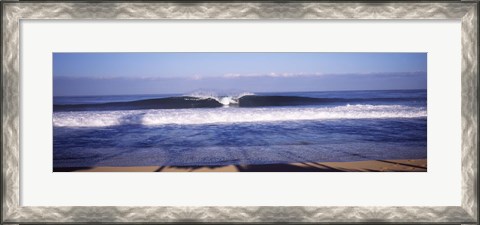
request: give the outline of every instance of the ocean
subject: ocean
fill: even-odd
[[[268,164],[306,162],[342,162],[372,160],[421,159],[427,158],[427,90],[384,90],[378,91],[287,92],[283,93],[220,93],[198,92],[186,94],[156,95],[55,97],[53,101],[53,167],[150,166],[210,166]]]

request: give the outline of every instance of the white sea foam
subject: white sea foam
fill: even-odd
[[[220,108],[198,109],[174,109],[152,110],[109,111],[97,112],[55,112],[53,118],[53,125],[61,127],[101,127],[131,124],[152,125],[181,124],[210,124],[233,123],[246,123],[253,122],[258,123],[284,121],[307,120],[346,119],[392,118],[404,118],[427,117],[426,108],[395,105],[347,105],[334,107],[316,108],[312,107],[308,108],[275,107],[269,108]]]
[[[244,92],[236,94],[232,94],[223,96],[221,96],[213,92],[195,92],[187,95],[185,96],[193,97],[204,100],[205,99],[213,99],[225,106],[233,105],[237,105],[240,98],[244,96],[251,95],[255,95],[252,93],[248,92]]]

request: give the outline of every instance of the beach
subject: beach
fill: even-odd
[[[427,172],[427,159],[405,159],[403,160],[376,160],[345,162],[306,162],[300,163],[278,164],[239,165],[211,166],[178,166],[146,166],[124,167],[69,167],[53,168],[54,172]]]

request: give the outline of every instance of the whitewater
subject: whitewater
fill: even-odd
[[[325,107],[303,107],[299,108],[285,107],[255,108],[225,108],[203,109],[176,109],[154,110],[101,111],[75,112],[59,112],[54,114],[53,119],[53,125],[60,127],[97,127],[127,125],[141,125],[150,126],[170,124],[215,124],[267,122],[306,120],[351,119],[410,118],[427,116],[426,108],[396,105],[345,105],[347,106]]]

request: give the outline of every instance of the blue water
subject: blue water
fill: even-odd
[[[404,90],[402,91],[348,91],[326,92],[272,93],[240,93],[227,95],[207,93],[198,93],[167,95],[119,96],[54,97],[53,134],[53,167],[134,166],[214,166],[236,164],[261,164],[307,162],[330,162],[393,159],[418,159],[427,157],[427,105],[426,90]]]

